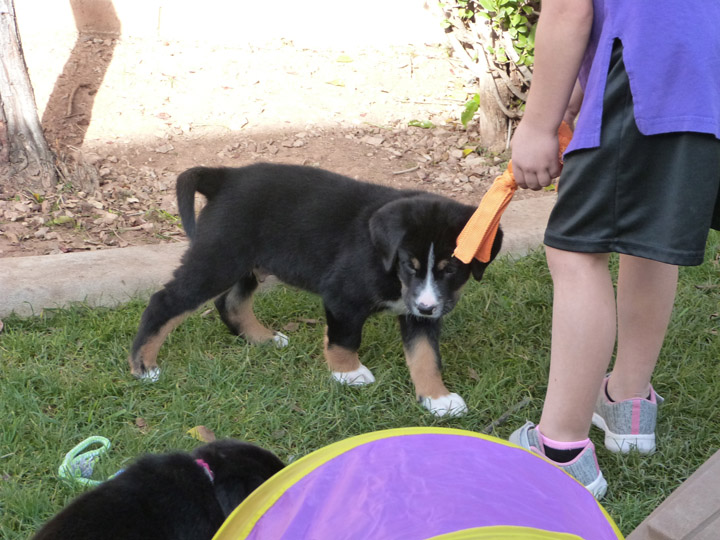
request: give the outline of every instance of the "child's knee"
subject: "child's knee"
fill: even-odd
[[[593,279],[597,277],[604,277],[609,274],[608,264],[609,260],[609,254],[605,253],[589,253],[566,251],[550,247],[546,247],[546,256],[549,269],[554,281],[572,279]]]

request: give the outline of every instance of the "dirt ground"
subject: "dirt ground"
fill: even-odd
[[[458,118],[474,86],[463,66],[450,58],[446,47],[435,45],[345,51],[300,49],[288,41],[262,47],[230,48],[80,35],[76,40],[26,49],[26,56],[46,136],[61,158],[61,182],[54,193],[17,192],[0,184],[0,257],[41,255],[180,241],[185,239],[177,217],[173,183],[178,173],[194,165],[239,166],[262,160],[317,166],[360,179],[401,188],[423,189],[476,205],[492,181],[503,169],[508,156],[477,147],[473,123],[465,130]],[[546,193],[518,192],[514,198],[541,197]]]

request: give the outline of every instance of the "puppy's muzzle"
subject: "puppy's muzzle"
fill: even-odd
[[[416,306],[417,314],[420,316],[433,318],[437,316],[442,313],[442,308],[439,303],[427,304],[420,302]]]
[[[443,316],[447,311],[443,302],[441,301],[430,303],[426,303],[416,299],[414,302],[410,302],[408,308],[409,312],[416,317],[433,319],[437,319]]]

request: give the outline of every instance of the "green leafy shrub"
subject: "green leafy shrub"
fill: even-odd
[[[504,86],[509,92],[497,92],[498,105],[511,120],[521,116],[532,75],[532,67],[534,60],[535,32],[539,16],[540,0],[458,0],[452,3],[439,3],[445,17],[444,23],[449,40],[459,58],[476,77],[486,76],[489,70],[497,86]],[[471,99],[464,108],[462,121],[465,126],[477,109]],[[502,95],[510,97],[500,101]]]
[[[512,41],[512,45],[517,55],[517,63],[528,67],[532,66],[534,59],[534,40],[538,14],[539,1],[522,0],[480,0],[476,2],[464,2],[473,5],[474,10],[473,16],[489,21],[494,32],[499,35],[507,32]],[[504,63],[509,62],[505,47],[501,46],[496,51],[492,46],[489,50],[499,62]]]

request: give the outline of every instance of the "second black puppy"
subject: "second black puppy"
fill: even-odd
[[[229,439],[211,443],[198,448],[191,453],[175,453],[163,455],[149,455],[141,458],[117,476],[78,497],[44,526],[32,540],[201,540],[211,540],[230,513],[255,489],[285,465],[271,452],[251,444]]]
[[[348,384],[366,384],[374,381],[372,374],[360,361],[357,353],[365,320],[374,312],[390,309],[398,314],[406,359],[419,401],[436,415],[465,413],[464,400],[446,388],[440,375],[439,333],[441,317],[450,311],[458,300],[460,290],[471,274],[479,281],[487,265],[476,260],[467,266],[453,256],[457,237],[476,208],[428,192],[400,190],[358,181],[317,168],[274,164],[258,164],[240,168],[193,168],[181,174],[176,181],[179,212],[191,243],[171,281],[152,297],[143,315],[128,362],[135,377],[155,379],[159,376],[157,353],[169,332],[188,314],[212,297],[228,329],[253,343],[272,341],[284,347],[288,338],[261,325],[252,312],[252,298],[261,272],[275,275],[284,282],[322,296],[327,322],[324,355],[335,379]],[[194,201],[196,191],[207,197],[207,204],[195,222]],[[493,259],[501,247],[502,231],[498,232],[492,252]]]

